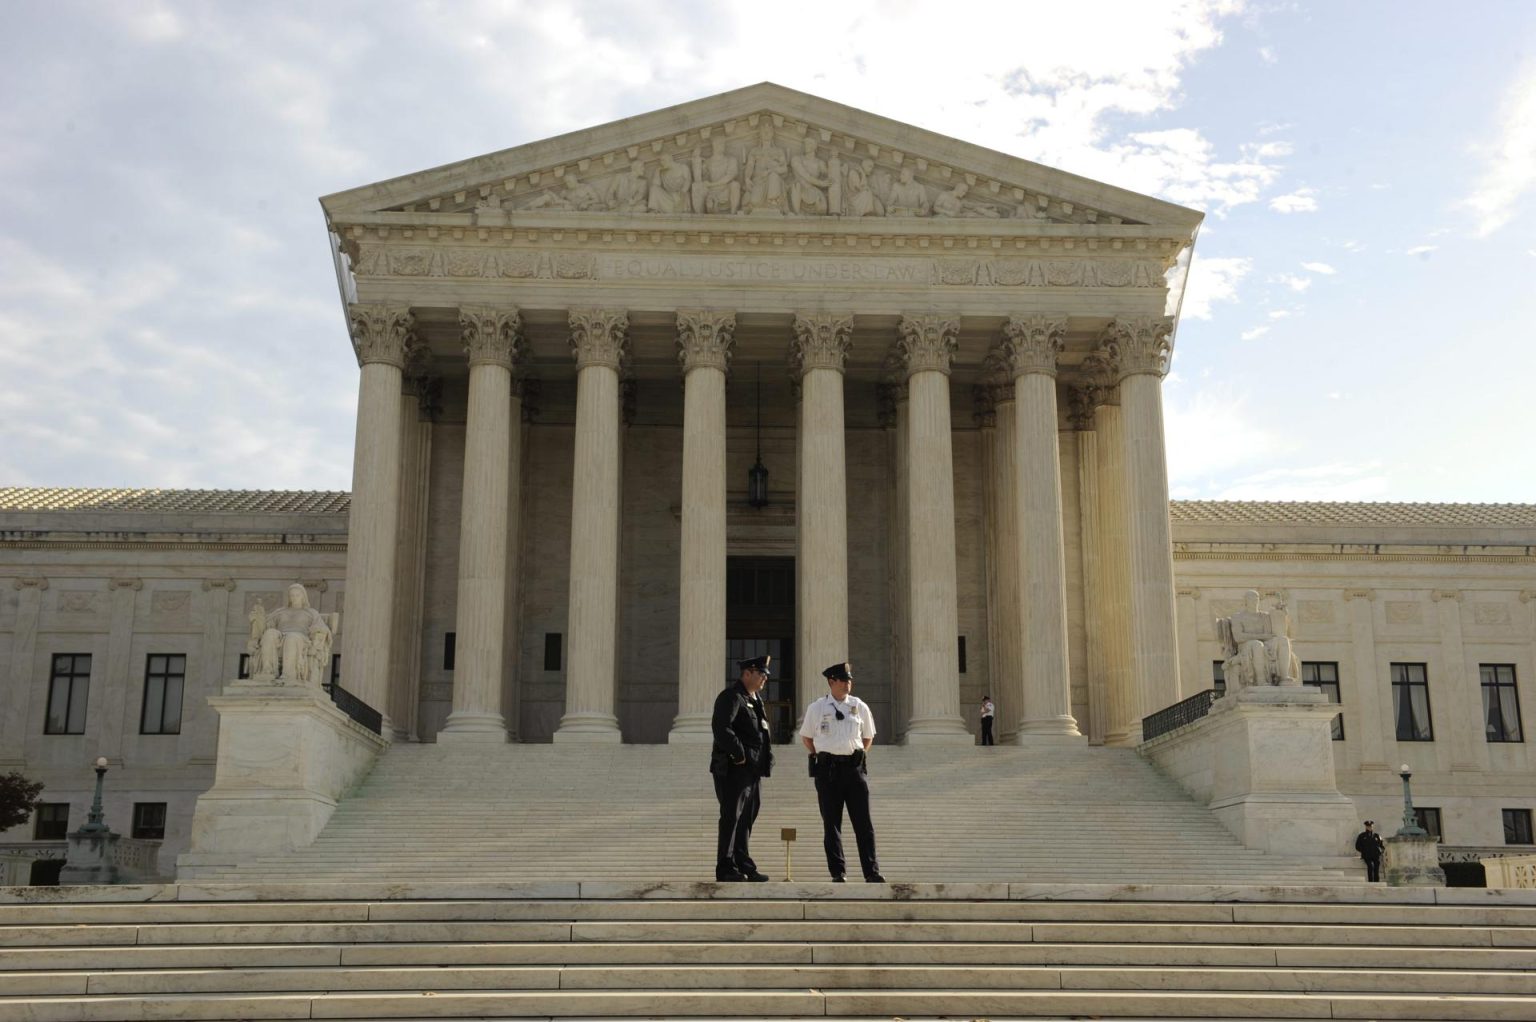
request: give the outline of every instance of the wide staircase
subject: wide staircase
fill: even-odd
[[[296,853],[183,866],[180,879],[251,882],[392,880],[713,880],[716,809],[705,746],[396,745],[385,754],[358,791],[343,801],[317,841]],[[882,873],[893,882],[1272,884],[1350,884],[1364,881],[1357,861],[1301,862],[1246,849],[1207,811],[1130,749],[1083,748],[875,747],[870,758],[872,802]],[[778,880],[786,874],[781,828],[795,828],[792,875],[798,881],[827,879],[814,788],[799,746],[779,747],[777,770],[764,784],[763,806],[752,844],[759,867]],[[845,849],[856,868],[851,829],[845,824]]]
[[[514,885],[383,884],[239,887],[193,884],[153,888],[0,888],[0,1022],[114,1022],[118,1020],[586,1018],[1057,1019],[1536,1019],[1536,905],[1526,892],[1399,890],[1368,887],[1235,889],[1211,887],[1098,888],[1033,885],[632,885],[596,881]]]

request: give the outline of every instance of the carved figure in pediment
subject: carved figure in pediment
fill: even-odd
[[[883,216],[885,211],[883,203],[871,185],[865,170],[857,166],[850,166],[846,173],[845,197],[842,211],[844,215],[856,217],[869,216]]]
[[[969,188],[966,183],[960,182],[950,192],[941,192],[933,199],[932,212],[933,216],[952,217],[976,217],[997,218],[1001,215],[996,208],[982,203],[978,203],[967,199]]]
[[[331,621],[310,606],[307,592],[302,584],[296,583],[288,587],[286,605],[270,614],[258,603],[251,613],[252,641],[258,645],[251,663],[253,680],[321,685],[328,671],[334,636],[334,614]],[[254,637],[260,628],[259,641]]]
[[[662,154],[658,168],[652,177],[650,189],[649,208],[654,212],[664,214],[686,214],[693,211],[691,192],[692,174],[687,165],[679,163],[669,154]]]
[[[625,213],[647,213],[650,185],[643,163],[636,161],[630,165],[629,172],[615,176],[609,185],[607,202],[608,210]]]
[[[567,211],[589,211],[601,209],[603,204],[595,189],[583,182],[574,174],[567,174],[564,178],[564,190],[559,192],[553,191],[545,192],[529,203],[525,208],[529,210],[548,209]]]
[[[716,139],[711,144],[711,154],[706,160],[696,149],[693,156],[693,207],[697,213],[711,214],[738,212],[741,204],[740,161],[726,150],[723,141]]]
[[[1049,219],[1045,213],[1039,209],[1034,200],[1026,197],[1026,201],[1020,203],[1015,212],[1015,218],[1027,220],[1042,221]]]
[[[1251,590],[1244,593],[1243,609],[1235,612],[1229,617],[1217,619],[1217,636],[1227,658],[1223,665],[1223,673],[1231,692],[1246,686],[1297,686],[1301,685],[1299,659],[1294,653],[1289,635],[1290,626],[1289,617],[1282,605],[1266,611],[1260,609],[1258,592]]]
[[[841,215],[843,211],[843,203],[845,192],[845,169],[835,148],[830,154],[827,163],[827,176],[830,182],[827,192],[828,213],[832,215]]]
[[[886,204],[888,214],[892,216],[928,216],[931,208],[925,187],[915,180],[913,172],[910,167],[903,167],[900,172],[899,180],[891,188],[888,194]]]
[[[775,143],[773,126],[765,121],[759,128],[759,143],[748,153],[746,165],[746,206],[754,213],[784,213],[786,199],[785,181],[789,175],[789,163],[784,150]]]
[[[827,164],[817,157],[815,140],[807,137],[803,142],[802,151],[791,159],[792,182],[790,188],[790,213],[801,215],[825,215],[828,211],[827,191],[833,183],[827,172]]]

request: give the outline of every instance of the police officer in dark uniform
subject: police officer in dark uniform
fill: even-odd
[[[760,808],[760,781],[771,774],[773,758],[770,729],[760,693],[770,674],[771,656],[766,655],[739,661],[740,679],[718,695],[712,713],[713,742],[710,766],[720,810],[717,841],[716,880],[721,882],[766,881],[770,878],[758,870],[748,850],[752,827]]]
[[[885,883],[879,869],[869,805],[866,753],[877,731],[870,706],[852,695],[851,663],[838,663],[822,671],[829,683],[830,694],[813,702],[806,711],[799,734],[810,756],[824,832],[824,845],[829,871],[835,882],[845,882],[846,866],[840,834],[845,805],[855,833],[862,874],[867,882]]]

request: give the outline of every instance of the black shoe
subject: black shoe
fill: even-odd
[[[735,870],[716,870],[716,882],[743,882],[749,878],[740,872]]]
[[[844,875],[840,874],[832,876],[832,882],[839,883],[845,883],[846,879]]]
[[[770,880],[769,876],[755,870],[744,872],[744,879],[750,882],[766,882]]]
[[[864,878],[866,882],[873,883],[885,883],[886,881],[882,875],[876,872],[876,873],[867,873]]]

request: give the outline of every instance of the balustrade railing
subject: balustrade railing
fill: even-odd
[[[1142,740],[1147,741],[1200,719],[1208,714],[1214,701],[1222,695],[1216,689],[1208,689],[1145,717],[1142,722]]]

